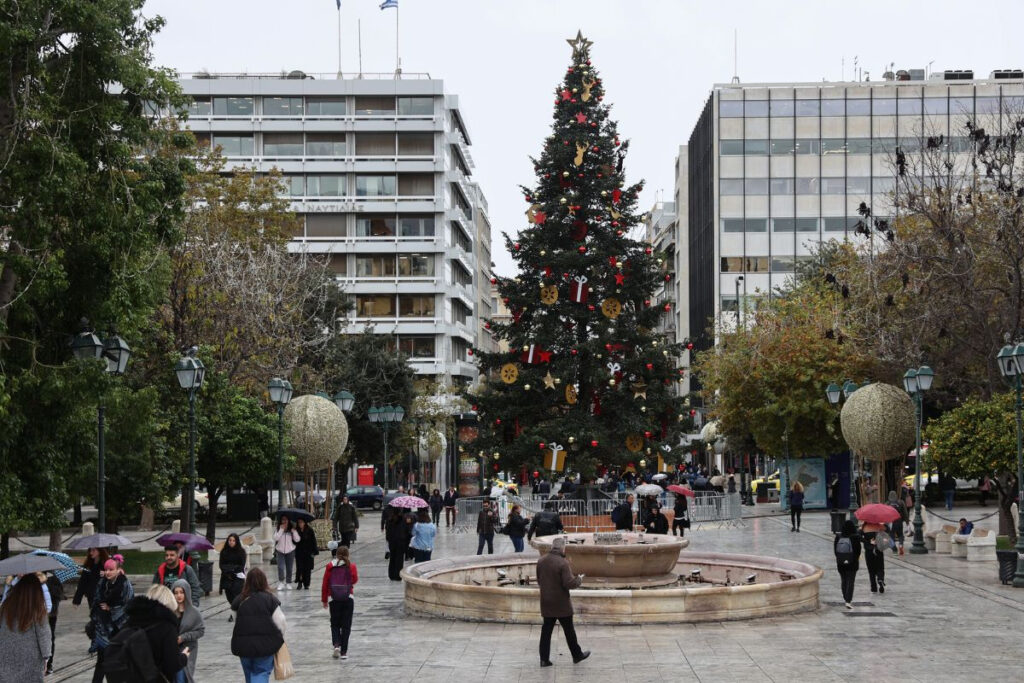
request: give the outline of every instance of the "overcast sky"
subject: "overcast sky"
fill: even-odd
[[[425,72],[444,81],[447,92],[457,94],[472,140],[475,174],[489,201],[497,273],[512,274],[515,266],[505,250],[500,231],[516,232],[525,225],[524,203],[517,185],[534,183],[528,155],[537,154],[550,128],[554,90],[572,55],[566,40],[580,29],[593,41],[592,60],[603,79],[621,135],[632,140],[626,166],[628,181],[647,180],[641,207],[672,198],[677,145],[685,143],[714,82],[728,82],[733,74],[733,33],[738,32],[738,74],[743,82],[839,80],[852,77],[854,57],[874,81],[892,61],[897,68],[972,69],[982,77],[997,68],[1024,67],[1019,35],[1024,17],[1024,4],[1016,1],[802,0],[399,0],[402,67],[407,72]],[[335,0],[149,0],[144,13],[163,15],[168,24],[156,40],[155,63],[182,71],[337,71],[337,12]],[[379,0],[342,0],[343,70],[357,70],[357,20],[361,19],[364,72],[394,71],[395,11],[379,11]]]

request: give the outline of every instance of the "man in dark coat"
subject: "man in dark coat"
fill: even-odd
[[[445,511],[446,527],[452,526],[457,521],[457,512],[456,503],[459,497],[459,494],[454,486],[450,486],[444,495],[443,499],[443,503]]]
[[[346,547],[350,547],[351,543],[355,538],[359,525],[359,519],[357,510],[351,503],[347,495],[343,495],[339,503],[337,504],[333,513],[333,518],[336,525],[340,538],[340,544]]]
[[[534,515],[531,521],[527,536],[529,541],[534,535],[541,536],[545,536],[557,534],[562,532],[564,527],[559,515],[555,510],[546,509]]]
[[[628,495],[624,501],[617,506],[612,514],[614,521],[616,530],[620,530],[631,531],[633,527],[633,518],[632,507],[634,500],[634,495]]]
[[[477,528],[478,540],[478,546],[477,555],[481,555],[486,542],[489,554],[493,554],[493,543],[495,528],[499,521],[497,511],[492,509],[489,501],[485,500],[482,505],[482,509],[478,516]]]
[[[550,655],[551,636],[556,621],[560,623],[574,662],[579,663],[590,656],[590,652],[582,650],[578,643],[573,624],[573,610],[569,590],[580,587],[584,575],[574,576],[564,554],[565,538],[560,536],[553,539],[550,551],[537,562],[536,576],[540,591],[541,613],[543,620],[539,649],[541,667],[551,666]]]

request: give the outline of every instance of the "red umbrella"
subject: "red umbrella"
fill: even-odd
[[[690,497],[695,497],[695,492],[690,489],[690,488],[674,484],[667,486],[667,490],[675,493]]]
[[[900,512],[895,508],[887,504],[873,503],[861,507],[855,511],[855,515],[857,519],[868,523],[885,524],[892,523],[901,517]]]

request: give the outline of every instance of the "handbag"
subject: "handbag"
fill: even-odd
[[[275,680],[285,680],[294,676],[295,672],[290,653],[285,642],[281,646],[274,656],[274,676]]]

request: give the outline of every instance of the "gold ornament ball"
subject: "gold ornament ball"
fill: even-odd
[[[623,263],[621,261],[617,261],[616,263],[616,267],[620,269],[623,267]]]
[[[569,177],[570,174],[569,171],[563,171],[562,176],[565,177]]]
[[[621,294],[621,289],[617,288],[615,291],[616,291],[616,294]]]
[[[641,412],[646,412],[647,409],[646,406],[641,406]]]
[[[523,352],[528,352],[529,350],[529,346],[523,346],[522,349]]]
[[[601,196],[604,197],[608,196],[607,195],[607,191],[606,190],[602,190],[601,192]]]
[[[667,350],[663,350],[663,356],[667,357],[669,354]]]
[[[531,385],[529,384],[525,384],[524,387],[525,390],[529,391],[531,387]]]
[[[593,288],[588,286],[588,291],[589,293],[593,293]]]
[[[496,460],[500,459],[500,454],[495,453],[494,458]]]
[[[578,93],[578,89],[577,88],[573,88],[572,92],[575,94]]]
[[[646,453],[647,455],[651,455],[652,454],[652,450],[649,446],[647,449],[646,447]]]
[[[560,378],[556,378],[558,377],[554,378],[554,384],[556,385],[560,385]]]
[[[657,265],[661,266],[662,264],[663,266],[663,260],[659,258],[658,260],[657,258]]]
[[[539,252],[541,257],[546,255],[546,251],[544,250],[542,250]]]
[[[568,443],[574,443],[575,439],[573,436],[569,436],[571,437],[568,437]]]
[[[615,386],[616,382],[617,381],[613,378],[612,377],[609,381],[609,386]]]
[[[658,343],[657,340],[652,340],[651,344],[653,348],[654,347],[657,347]]]
[[[566,197],[561,197],[560,200],[560,204],[564,205],[567,204],[567,200]]]
[[[602,355],[600,354],[596,354],[596,358],[599,359],[603,358],[602,357]]]

